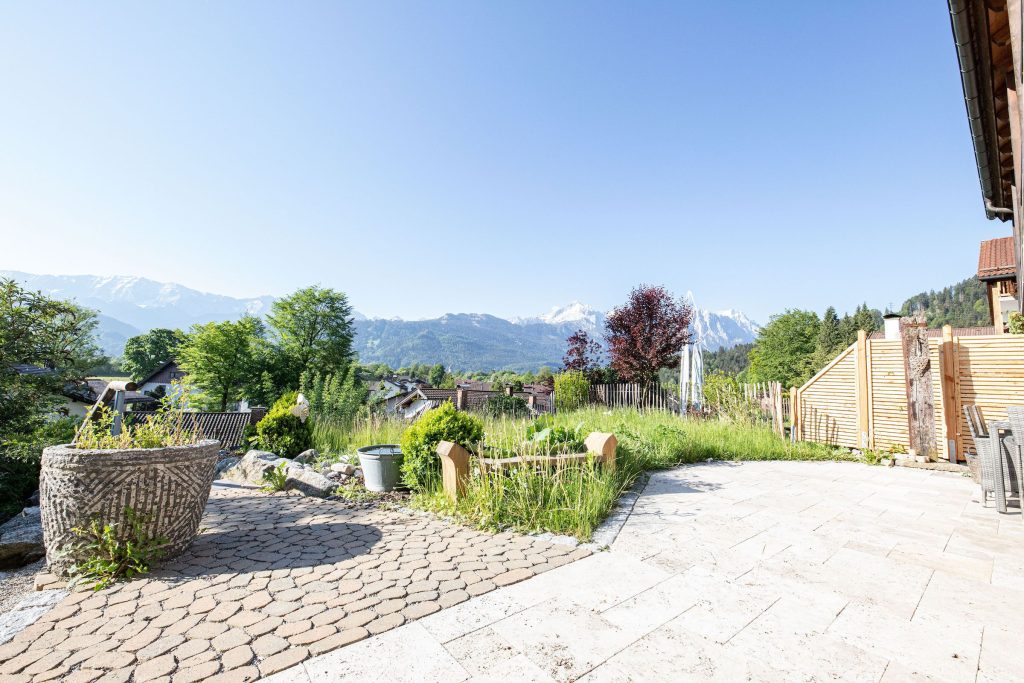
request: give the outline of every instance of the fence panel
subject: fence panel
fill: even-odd
[[[617,383],[613,384],[596,384],[591,386],[590,393],[590,403],[613,408],[634,408],[644,410],[660,410],[672,412],[679,412],[679,397],[674,391],[656,384],[645,386],[638,383]]]
[[[908,407],[902,344],[900,340],[867,339],[862,353],[853,344],[797,391],[797,434],[800,439],[854,448],[865,446],[885,450],[896,447],[907,448],[909,443]],[[978,405],[986,420],[1005,419],[1007,405],[1024,405],[1024,336],[1010,335],[952,337],[948,328],[944,337],[929,339],[929,351],[937,441],[936,458],[949,459],[949,442],[955,442],[960,460],[965,452],[976,452],[963,414],[963,405]]]
[[[799,390],[798,439],[852,448],[858,447],[858,407],[855,345],[851,345]]]

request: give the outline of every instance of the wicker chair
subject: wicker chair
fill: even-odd
[[[1024,406],[1012,406],[1007,409],[1009,420],[1013,434],[1012,441],[1008,438],[1004,441],[1009,448],[1009,454],[1016,477],[1017,489],[1022,515],[1024,519],[1024,470],[1022,466],[1024,462]]]
[[[987,506],[989,494],[995,492],[995,444],[999,437],[990,435],[978,408],[974,405],[965,405],[963,408],[971,435],[977,451],[977,455],[965,453],[972,476],[982,489],[982,506]]]

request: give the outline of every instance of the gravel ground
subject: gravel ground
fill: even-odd
[[[18,569],[7,571],[0,571],[0,614],[9,611],[24,597],[34,592],[34,576],[45,570],[45,558]]]

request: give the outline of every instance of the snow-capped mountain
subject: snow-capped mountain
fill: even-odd
[[[275,297],[266,296],[244,299],[202,292],[177,284],[130,276],[56,275],[39,275],[13,271],[0,271],[0,276],[16,280],[28,289],[41,291],[50,296],[73,300],[83,306],[99,312],[99,338],[101,346],[107,354],[119,355],[127,338],[156,327],[188,329],[192,324],[205,322],[235,319],[246,313],[261,316],[267,313]]]
[[[600,339],[606,314],[577,300],[534,317],[506,319],[486,314],[449,314],[429,320],[369,319],[355,312],[356,350],[362,363],[382,362],[396,368],[416,363],[442,363],[448,367],[465,370],[534,370],[543,365],[558,368],[564,355],[566,338],[580,328]],[[99,312],[98,337],[103,350],[114,357],[121,354],[127,338],[156,327],[188,329],[194,323],[234,319],[244,314],[265,315],[275,298],[271,296],[243,299],[203,292],[176,284],[135,277],[35,275],[12,271],[0,271],[0,277],[9,277],[52,296],[69,299]],[[759,327],[738,311],[711,312],[694,307],[693,333],[709,350],[754,340]]]
[[[711,311],[694,305],[690,296],[688,302],[692,305],[691,332],[694,343],[702,343],[708,350],[716,350],[721,347],[729,348],[738,344],[753,342],[756,338],[760,326],[738,310]],[[582,329],[590,333],[600,333],[604,325],[605,313],[579,301],[574,301],[567,305],[554,307],[546,314],[530,318],[513,318],[513,322],[518,324],[541,323],[565,328]]]
[[[91,308],[140,330],[147,330],[155,327],[186,328],[195,323],[232,319],[244,314],[265,315],[275,297],[266,296],[244,299],[202,292],[177,284],[130,276],[54,275],[37,275],[14,271],[0,271],[0,277],[7,277],[22,283],[27,289],[38,290],[52,296],[74,300],[84,307]]]
[[[603,313],[586,304],[574,301],[564,306],[554,306],[549,312],[539,316],[526,318],[512,318],[512,322],[517,324],[542,323],[552,325],[575,324],[581,329],[594,330],[601,326],[604,317]]]
[[[729,348],[741,343],[749,343],[755,340],[760,329],[758,325],[741,312],[736,310],[711,311],[698,307],[694,307],[691,320],[691,338],[695,343],[699,343],[709,350],[716,350],[723,347]]]

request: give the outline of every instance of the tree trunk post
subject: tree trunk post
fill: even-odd
[[[919,318],[903,317],[900,322],[900,328],[905,372],[910,450],[913,455],[930,459],[937,455],[935,421],[929,343],[926,323]]]

